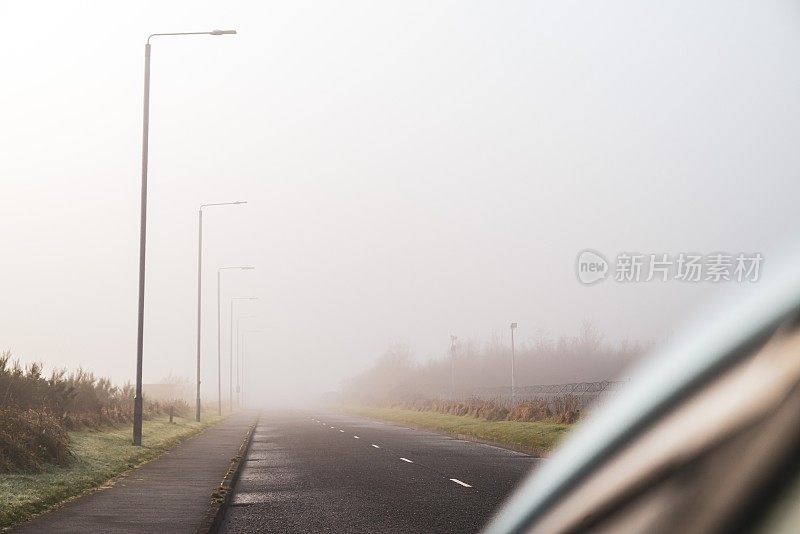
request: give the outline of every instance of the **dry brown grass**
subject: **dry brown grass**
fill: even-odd
[[[575,397],[568,395],[555,398],[525,401],[511,407],[494,400],[476,398],[458,401],[441,399],[417,399],[391,403],[389,407],[420,411],[428,411],[457,416],[469,416],[489,421],[546,422],[565,424],[574,424],[581,416],[582,412],[581,405]]]
[[[19,470],[31,471],[40,469],[46,463],[64,465],[70,457],[68,434],[64,427],[52,414],[45,410],[21,409],[13,407],[1,407],[0,412],[0,472]]]

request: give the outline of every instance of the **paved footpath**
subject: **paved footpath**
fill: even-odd
[[[236,455],[249,427],[257,417],[253,411],[234,415],[188,439],[158,458],[130,472],[111,487],[87,494],[12,530],[14,534],[31,533],[102,533],[106,534],[123,533],[195,533],[209,507],[212,493],[219,485],[229,468],[231,458]]]

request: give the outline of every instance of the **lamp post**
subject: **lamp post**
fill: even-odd
[[[217,313],[218,361],[218,415],[222,415],[221,384],[221,301],[220,297],[221,293],[221,271],[234,269],[239,270],[252,270],[256,268],[249,266],[232,266],[230,267],[222,267],[217,269]]]
[[[137,361],[134,405],[133,444],[137,446],[141,446],[143,405],[142,387],[144,318],[146,235],[147,185],[149,138],[150,63],[151,49],[150,38],[164,36],[215,35],[236,34],[236,30],[215,30],[207,32],[188,32],[151,34],[146,41],[145,51],[143,121],[142,163],[141,172],[141,188],[139,262],[138,306],[137,311],[138,316],[137,339]]]
[[[242,333],[241,368],[241,373],[242,379],[241,383],[242,401],[242,405],[246,404],[245,403],[244,384],[244,377],[246,376],[244,372],[244,366],[246,350],[246,334],[253,333],[261,333],[261,330],[247,330]]]
[[[230,314],[230,334],[229,339],[230,343],[229,354],[229,383],[230,409],[233,410],[233,350],[234,328],[234,305],[236,301],[247,300],[258,300],[258,297],[231,297]]]
[[[246,200],[230,202],[202,204],[198,211],[198,280],[197,303],[197,349],[196,380],[196,421],[200,422],[201,406],[200,392],[201,382],[201,305],[202,301],[201,297],[202,281],[202,240],[203,208],[217,206],[226,206],[246,204]]]
[[[450,384],[451,396],[455,399],[455,390],[454,369],[456,353],[456,346],[457,336],[451,335],[451,344],[450,349],[451,353],[450,362]]]
[[[511,400],[513,405],[515,398],[515,351],[514,332],[518,325],[515,321],[510,324],[511,334],[511,350],[512,354],[511,363]]]
[[[245,316],[241,316],[236,318],[236,373],[237,377],[236,381],[237,403],[237,408],[241,407],[241,365],[240,346],[239,331],[240,333],[239,324],[239,320],[246,319],[255,318],[255,315],[249,315]]]

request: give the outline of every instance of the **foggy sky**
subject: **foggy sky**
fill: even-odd
[[[224,273],[224,333],[230,296],[259,296],[260,302],[239,309],[260,315],[246,327],[264,331],[249,341],[248,377],[261,398],[324,391],[368,365],[394,341],[410,345],[421,359],[445,353],[452,334],[481,341],[505,334],[509,321],[519,321],[518,336],[574,334],[582,320],[590,320],[610,339],[662,339],[715,293],[747,290],[744,286],[669,283],[579,285],[574,274],[575,255],[587,246],[612,257],[619,253],[760,252],[765,255],[763,278],[768,277],[771,253],[796,240],[800,126],[800,14],[792,2],[368,2],[0,2],[0,73],[0,348],[51,366],[83,367],[121,382],[133,379],[135,368],[143,50],[148,33],[236,28],[238,36],[162,38],[153,41],[145,360],[145,383],[171,374],[193,378],[195,354],[197,210],[200,203],[247,200],[248,206],[212,208],[205,212],[203,320],[204,397],[216,392],[216,267],[252,263],[257,271]]]

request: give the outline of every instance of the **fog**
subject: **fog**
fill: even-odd
[[[241,200],[248,205],[205,209],[202,336],[203,398],[216,399],[216,268],[252,264],[256,270],[222,273],[223,363],[228,359],[230,297],[260,297],[237,305],[247,330],[246,373],[249,398],[261,402],[309,400],[368,368],[393,344],[402,343],[418,362],[448,355],[451,334],[479,345],[494,340],[506,345],[511,320],[521,344],[573,334],[588,320],[609,341],[661,342],[711,298],[751,290],[754,283],[602,282],[588,287],[575,278],[576,255],[588,247],[612,259],[621,253],[762,253],[761,281],[769,278],[772,258],[796,238],[800,126],[800,14],[794,2],[422,2],[0,2],[3,83],[0,87],[0,349],[50,367],[83,367],[120,384],[135,377],[139,204],[144,41],[150,33],[236,28],[238,36],[159,38],[153,40],[144,382],[157,382],[169,375],[194,379],[197,282],[197,211],[200,204]]]

